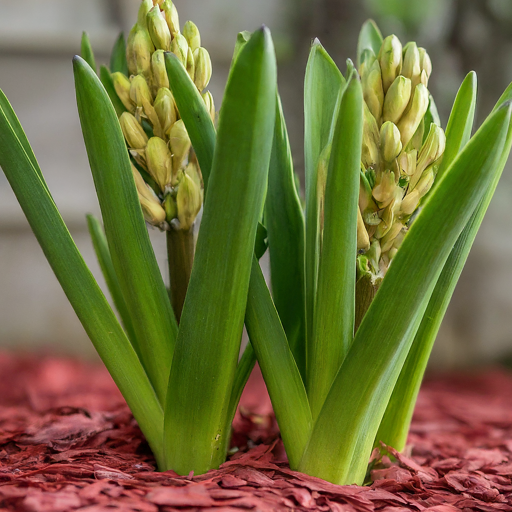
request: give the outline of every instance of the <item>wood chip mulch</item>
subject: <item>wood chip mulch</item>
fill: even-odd
[[[372,471],[373,485],[364,487],[335,485],[290,470],[261,377],[257,372],[251,378],[234,425],[233,445],[240,449],[219,469],[202,476],[179,477],[171,471],[164,473],[155,472],[153,460],[146,444],[128,409],[105,369],[100,366],[57,357],[41,357],[0,354],[0,511],[55,512],[78,511],[86,512],[265,511],[405,512],[410,511],[450,512],[459,510],[488,512],[512,511],[512,375],[498,369],[475,374],[439,377],[426,381],[420,396],[409,441],[412,448],[406,456],[391,452]]]

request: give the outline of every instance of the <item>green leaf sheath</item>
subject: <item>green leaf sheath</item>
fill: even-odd
[[[126,108],[116,93],[110,71],[104,65],[100,65],[100,72],[99,76],[102,84],[106,91],[115,109],[116,113],[118,117],[122,115],[126,110]]]
[[[446,130],[446,145],[441,164],[436,177],[436,184],[440,179],[453,162],[461,150],[470,139],[473,128],[477,96],[477,77],[475,72],[470,72],[461,85],[457,94],[449,119]]]
[[[354,263],[357,252],[357,218],[363,121],[363,96],[359,78],[354,73],[343,93],[333,139],[325,193],[325,206],[322,250],[319,262],[319,272],[312,345],[308,361],[310,365],[307,383],[308,394],[314,420],[318,416],[333,381],[352,343],[354,332],[356,267]]]
[[[114,44],[111,54],[110,61],[110,70],[112,73],[119,72],[123,73],[126,77],[130,75],[128,68],[127,60],[126,55],[126,44],[124,34],[120,33]]]
[[[39,177],[43,186],[45,189],[49,197],[52,198],[51,194],[44,179],[35,155],[14,111],[11,105],[2,90],[0,90],[0,109],[2,109],[2,115],[6,117],[6,121],[14,132],[14,134],[22,146],[25,153],[29,159],[32,167]]]
[[[305,314],[305,223],[299,197],[296,189],[292,157],[285,121],[279,96],[276,107],[276,118],[273,147],[269,171],[269,178],[265,210],[265,222],[268,234],[272,289],[273,298],[294,357],[304,382],[306,377]]]
[[[203,473],[223,462],[225,458],[225,448],[230,431],[226,426],[244,319],[257,223],[262,211],[267,181],[275,117],[276,75],[275,55],[269,31],[264,28],[255,33],[240,53],[228,82],[219,121],[218,133],[207,199],[198,238],[194,265],[182,315],[166,400],[164,432],[166,467],[182,474]]]
[[[375,440],[376,446],[382,441],[400,451],[405,447],[410,424],[418,394],[424,374],[437,334],[477,233],[494,193],[508,158],[512,142],[512,128],[509,127],[507,138],[501,159],[497,166],[495,176],[485,195],[458,239],[444,267],[433,293],[416,336],[390,400]],[[462,119],[463,113],[460,108],[461,104],[456,101],[450,117],[456,116]],[[461,149],[467,144],[471,132],[469,128],[461,139]],[[506,94],[499,101],[497,107],[510,100],[510,94]],[[456,124],[451,122],[452,129]],[[512,86],[508,92],[512,93]],[[474,104],[473,100],[468,101]]]
[[[443,266],[459,236],[496,175],[496,168],[502,153],[510,119],[510,106],[492,115],[456,159],[424,206],[422,214],[416,219],[395,258],[375,298],[357,331],[353,345],[336,378],[314,427],[310,442],[299,467],[301,471],[341,484],[362,484],[375,437],[392,392]]]
[[[159,456],[162,452],[163,428],[163,412],[148,378],[137,356],[108,303],[77,249],[47,189],[40,170],[34,161],[32,151],[24,150],[28,142],[9,105],[9,114],[4,111],[5,98],[0,107],[0,164],[36,236],[47,259],[84,328],[131,409],[160,465],[162,461]]]
[[[113,264],[128,308],[139,344],[137,351],[160,400],[164,401],[177,331],[177,326],[163,280],[148,235],[134,182],[126,145],[112,104],[99,80],[85,61],[76,56],[73,62],[78,109],[85,143],[101,209],[105,231]]]
[[[381,32],[373,20],[368,20],[363,25],[359,35],[357,50],[357,65],[360,66],[362,62],[362,55],[365,50],[371,50],[377,57],[383,41]]]
[[[269,394],[272,402],[291,468],[296,469],[300,461],[311,431],[312,421],[311,413],[305,388],[299,371],[287,341],[285,333],[256,258],[254,256],[252,265],[251,280],[247,302],[246,325],[251,343],[256,353]]]
[[[179,111],[185,125],[195,151],[203,177],[205,193],[206,195],[213,159],[213,151],[215,147],[216,133],[213,123],[202,98],[187,72],[179,60],[173,53],[167,52],[165,56],[166,67],[169,79],[169,83]]]
[[[320,247],[320,224],[317,182],[317,168],[320,156],[328,144],[336,105],[340,91],[345,81],[341,73],[334,62],[322,46],[316,39],[312,46],[306,69],[304,98],[305,118],[305,174],[306,204],[306,328],[307,360],[313,341],[313,323],[318,271],[318,263]],[[307,374],[311,366],[307,362]]]
[[[136,341],[135,333],[125,300],[120,287],[119,283],[111,258],[106,238],[102,227],[98,219],[90,214],[86,216],[90,235],[92,240],[94,249],[103,275],[115,306],[118,312],[127,334],[135,350],[137,350],[138,345]]]
[[[97,72],[97,69],[93,50],[87,32],[83,32],[81,40],[81,57],[85,60],[95,73]]]

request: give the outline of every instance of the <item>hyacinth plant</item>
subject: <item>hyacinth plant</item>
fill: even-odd
[[[82,56],[73,60],[79,114],[103,219],[88,218],[94,245],[120,320],[116,317],[75,246],[53,200],[23,130],[5,96],[0,94],[0,163],[62,287],[144,433],[161,470],[172,469],[181,474],[203,473],[225,461],[230,438],[230,427],[240,395],[257,358],[263,372],[291,467],[338,484],[364,483],[372,448],[386,444],[403,450],[418,390],[437,331],[511,149],[511,86],[472,138],[477,78],[470,72],[458,91],[445,133],[427,86],[433,68],[427,53],[413,42],[403,46],[394,35],[383,39],[373,21],[364,25],[359,39],[357,69],[349,59],[344,76],[317,40],[312,45],[305,78],[305,214],[302,209],[282,108],[277,90],[275,54],[268,29],[239,34],[216,130],[213,98],[205,91],[212,68],[195,24],[188,22],[181,33],[177,12],[171,1],[144,0],[126,45],[122,36],[116,43],[110,65],[96,75],[94,57],[87,36],[82,39]],[[167,290],[150,243],[145,222],[167,233],[170,281]],[[267,286],[257,259],[269,249],[272,294]],[[244,322],[251,342],[238,358]],[[203,214],[195,245],[193,236],[194,220],[202,206]]]

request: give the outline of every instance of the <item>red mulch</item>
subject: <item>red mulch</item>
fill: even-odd
[[[313,511],[358,512],[425,511],[437,512],[466,511],[512,511],[512,375],[498,369],[477,374],[442,377],[427,381],[421,393],[410,437],[411,457],[395,454],[398,460],[393,463],[387,458],[372,473],[374,484],[366,487],[338,486],[289,470],[269,402],[259,374],[254,374],[242,400],[242,407],[235,421],[233,443],[240,449],[219,469],[202,476],[179,477],[172,472],[155,473],[153,460],[134,420],[106,371],[100,366],[54,357],[24,357],[0,354],[0,511],[54,512],[79,511],[87,512],[254,511]]]

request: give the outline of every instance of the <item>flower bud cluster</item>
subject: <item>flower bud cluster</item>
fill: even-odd
[[[378,55],[368,49],[364,50],[359,71],[361,76],[364,98],[364,125],[360,185],[358,231],[358,249],[360,253],[358,266],[376,277],[383,277],[404,238],[412,218],[433,184],[446,143],[444,131],[431,121],[430,116],[426,116],[430,101],[430,95],[427,88],[432,69],[430,58],[424,49],[411,42],[403,47],[396,36],[392,35],[384,39]]]
[[[142,0],[137,20],[128,37],[126,53],[130,77],[118,72],[112,74],[115,91],[127,110],[120,117],[120,124],[132,158],[140,168],[132,165],[139,197],[146,221],[163,229],[190,230],[203,203],[203,188],[201,175],[187,131],[178,111],[169,83],[165,65],[164,52],[173,52],[182,63],[202,97],[213,120],[215,119],[215,107],[211,93],[205,90],[211,78],[212,70],[210,57],[206,49],[202,47],[199,30],[193,22],[187,21],[181,33],[177,9],[171,0]]]

